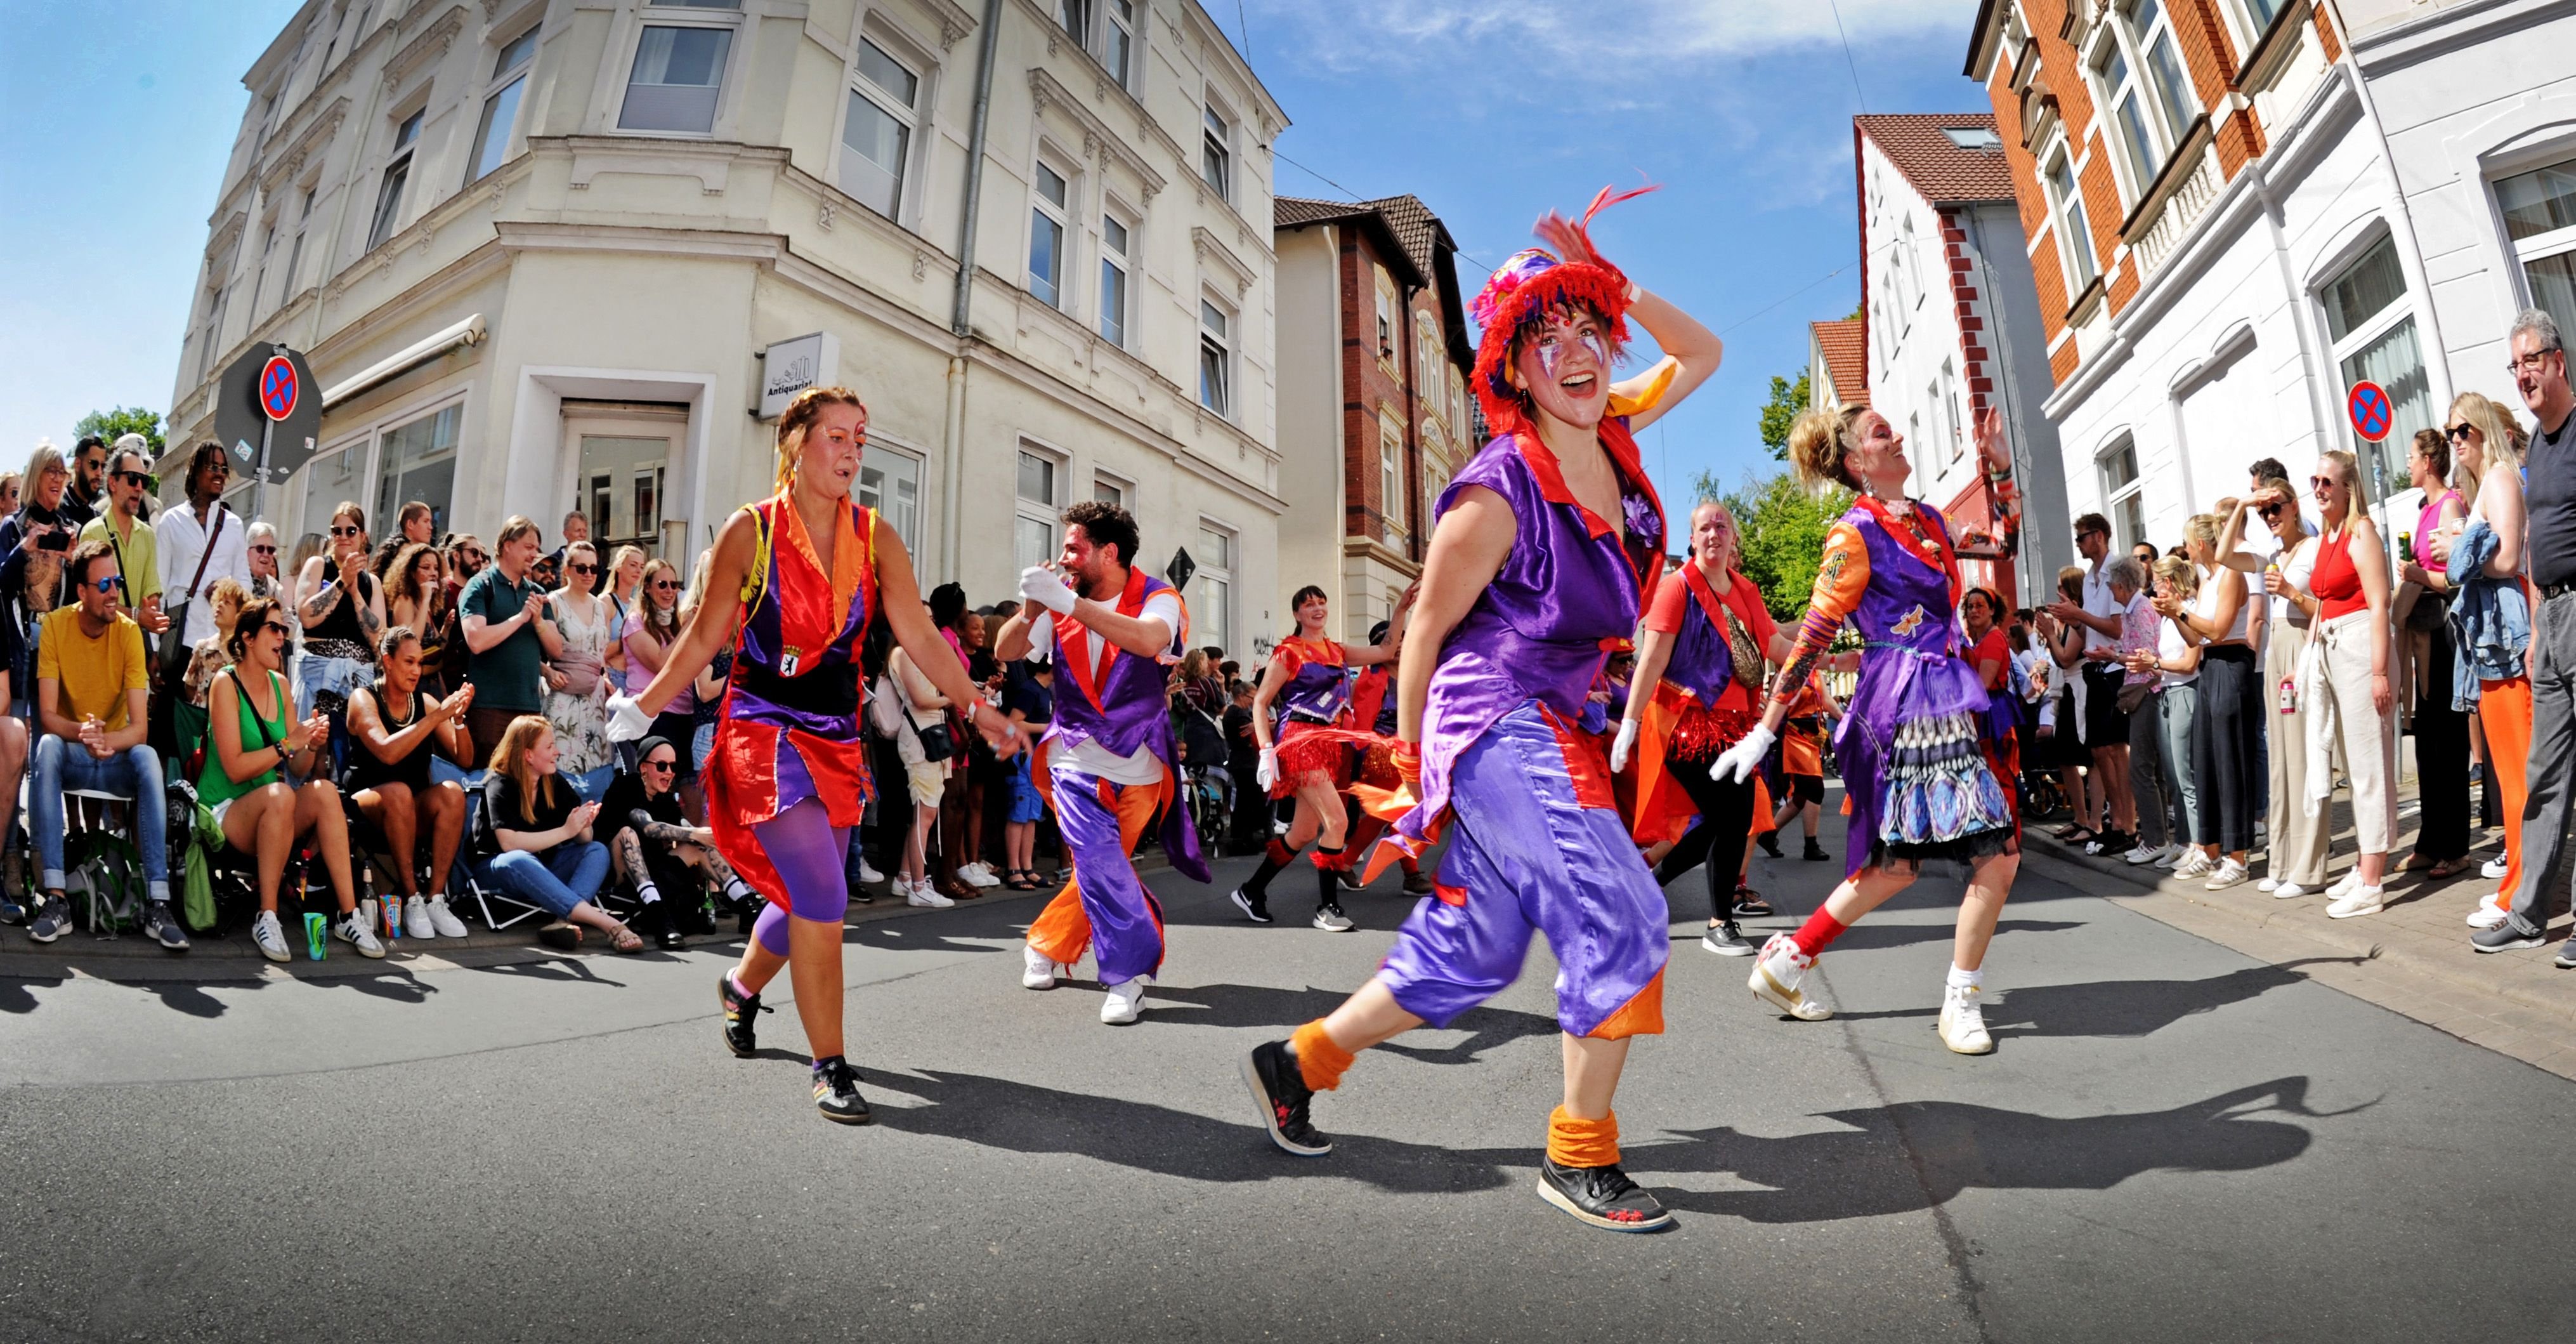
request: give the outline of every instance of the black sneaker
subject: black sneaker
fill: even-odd
[[[1266,906],[1266,893],[1253,893],[1239,887],[1232,892],[1230,898],[1233,904],[1242,911],[1249,920],[1258,924],[1268,924],[1274,922]]]
[[[1245,1057],[1241,1074],[1260,1108],[1269,1137],[1283,1152],[1302,1157],[1319,1157],[1332,1151],[1332,1141],[1313,1128],[1308,1116],[1313,1094],[1303,1081],[1300,1067],[1283,1040],[1260,1044]]]
[[[1365,890],[1359,878],[1359,874],[1351,868],[1338,869],[1338,878],[1339,884],[1343,889],[1355,892]]]
[[[1801,859],[1807,861],[1829,861],[1832,856],[1820,846],[1816,838],[1807,837]]]
[[[46,897],[39,895],[28,923],[29,936],[37,943],[48,944],[58,939],[71,926],[71,910],[69,902],[61,897]]]
[[[2545,940],[2543,931],[2535,930],[2526,933],[2519,928],[2514,920],[2509,919],[2504,924],[2474,932],[2471,937],[2473,948],[2478,953],[2492,953],[2541,947]]]
[[[2115,831],[2105,831],[2098,834],[2095,839],[2086,843],[2082,851],[2088,855],[2122,854],[2134,847],[2136,842],[2130,835]]]
[[[1544,1199],[1585,1223],[1620,1232],[1657,1232],[1673,1225],[1673,1217],[1652,1194],[1629,1179],[1617,1164],[1594,1167],[1562,1167],[1543,1157],[1538,1189]]]
[[[719,998],[725,1021],[723,1036],[728,1049],[737,1057],[750,1058],[756,1054],[756,1018],[759,1013],[775,1011],[761,1004],[759,994],[739,994],[729,971],[720,975]]]
[[[146,903],[140,923],[144,935],[157,941],[162,948],[173,953],[186,953],[191,945],[179,922],[173,915],[166,901],[152,901]]]
[[[0,886],[0,925],[15,925],[24,924],[28,917],[28,908],[3,886]]]
[[[814,1074],[814,1095],[817,1108],[825,1119],[848,1125],[865,1125],[872,1122],[872,1112],[856,1087],[862,1076],[843,1059],[835,1058],[824,1062]]]
[[[1416,896],[1431,895],[1435,892],[1434,882],[1430,875],[1417,869],[1406,874],[1402,887],[1403,894]]]
[[[1784,858],[1783,853],[1779,847],[1776,831],[1768,831],[1760,835],[1756,842],[1765,854],[1774,858]]]
[[[1738,918],[1757,917],[1767,917],[1776,914],[1775,910],[1759,892],[1747,886],[1739,885],[1733,895],[1733,915]]]
[[[1757,949],[1745,939],[1733,920],[1707,926],[1701,941],[1702,948],[1715,954],[1732,957],[1752,955]]]

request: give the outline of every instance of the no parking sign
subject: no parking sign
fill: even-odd
[[[2347,403],[2348,418],[2357,435],[2365,441],[2376,443],[2384,440],[2392,429],[2394,417],[2393,400],[2382,386],[2372,381],[2364,380],[2354,384],[2350,390]]]

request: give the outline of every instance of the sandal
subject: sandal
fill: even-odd
[[[2445,880],[2457,877],[2470,868],[2470,859],[2464,856],[2440,861],[2426,870],[2427,880]]]
[[[613,951],[622,954],[640,953],[644,948],[644,940],[627,926],[620,924],[611,935]]]
[[[2405,872],[2423,872],[2435,869],[2440,865],[2419,850],[2409,856],[2399,870]]]
[[[982,894],[982,890],[960,880],[952,879],[937,884],[936,891],[954,901],[965,901],[979,898]]]
[[[1011,869],[1003,884],[1006,889],[1018,891],[1034,891],[1041,888],[1034,871],[1022,869]]]

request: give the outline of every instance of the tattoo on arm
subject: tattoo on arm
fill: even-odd
[[[1799,689],[1805,685],[1824,649],[1820,647],[1809,647],[1800,652],[1790,664],[1784,668],[1775,684],[1774,699],[1786,702],[1794,699]]]
[[[693,835],[690,828],[681,825],[659,822],[642,822],[637,827],[645,838],[664,843],[693,843]]]
[[[620,829],[614,839],[616,861],[622,874],[639,888],[652,880],[646,864],[641,844],[633,829]]]

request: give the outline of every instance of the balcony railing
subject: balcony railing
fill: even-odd
[[[2203,119],[2186,138],[2182,149],[2167,166],[2122,230],[2137,258],[2141,284],[2157,272],[2220,193],[2223,185],[2207,121]]]

